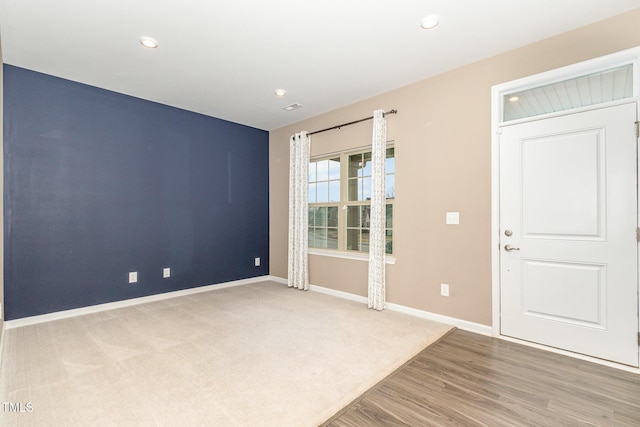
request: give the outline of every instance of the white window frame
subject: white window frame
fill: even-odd
[[[368,261],[369,257],[368,252],[363,252],[346,249],[347,243],[347,207],[363,205],[367,205],[367,201],[348,201],[348,184],[349,180],[348,173],[349,156],[371,152],[371,147],[368,146],[340,152],[315,156],[310,159],[311,162],[340,158],[340,202],[309,203],[309,208],[316,206],[338,206],[338,249],[332,249],[316,248],[310,246],[308,252],[312,255],[326,256],[352,260]],[[385,263],[390,264],[395,264],[395,224],[392,223],[394,249],[392,254],[386,254],[385,259]],[[387,145],[387,149],[394,148],[394,160],[396,157],[395,146],[391,140]],[[387,204],[395,204],[395,198],[387,199]],[[395,217],[395,208],[392,216]]]

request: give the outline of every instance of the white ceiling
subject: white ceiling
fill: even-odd
[[[341,107],[523,45],[640,7],[640,0],[231,0],[224,1],[209,0],[0,0],[0,31],[4,63],[10,64],[263,129],[270,130]],[[427,14],[439,14],[442,23],[434,30],[422,30],[420,20]],[[157,49],[143,48],[138,41],[143,36],[153,37],[160,43]],[[282,107],[299,102],[304,108],[289,112]],[[276,88],[285,88],[288,94],[280,99],[273,94]]]

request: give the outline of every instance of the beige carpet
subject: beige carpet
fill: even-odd
[[[449,326],[387,310],[380,312],[367,309],[365,305],[315,292],[301,292],[270,281],[227,288],[40,324],[7,330],[0,374],[0,402],[31,404],[32,412],[15,413],[0,405],[0,425],[67,426],[111,425],[118,426],[315,426],[320,424],[449,330]]]

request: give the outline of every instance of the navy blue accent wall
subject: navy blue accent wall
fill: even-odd
[[[7,320],[269,274],[268,132],[4,64],[5,294]],[[128,274],[132,271],[138,271],[138,284],[128,284]],[[163,267],[171,268],[172,278],[162,279]],[[261,267],[254,267],[254,257],[261,257]]]

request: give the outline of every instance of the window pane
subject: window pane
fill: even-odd
[[[313,182],[316,181],[316,162],[311,162],[309,163],[309,167],[308,178],[309,182]]]
[[[351,206],[347,208],[347,227],[360,227],[360,207],[358,206]]]
[[[349,170],[348,177],[350,178],[359,176],[359,174],[358,173],[361,167],[362,161],[362,155],[360,154],[355,154],[357,155],[353,155],[349,156]]]
[[[392,239],[392,231],[388,230],[389,231],[386,231],[385,253],[390,254],[394,253],[392,251],[393,244]]]
[[[390,173],[395,173],[395,160],[396,159],[387,157],[385,161],[385,173],[389,174]]]
[[[319,207],[315,214],[315,226],[318,227],[325,227],[327,224],[327,208],[325,207]]]
[[[391,204],[387,204],[386,207],[386,226],[387,230],[392,228],[393,218],[393,205]]]
[[[325,203],[329,201],[329,183],[327,182],[318,182],[317,185],[317,203]]]
[[[349,192],[348,199],[350,201],[355,201],[359,200],[358,197],[358,186],[359,180],[356,178],[352,179],[349,179],[348,184],[348,188]]]
[[[392,148],[387,148],[387,158],[384,163],[384,167],[385,173],[396,173],[396,167],[395,150]]]
[[[308,194],[308,203],[315,203],[316,201],[316,184],[314,183],[310,184],[309,183]]]
[[[347,249],[350,250],[359,250],[360,234],[360,230],[358,229],[348,229],[347,232]]]
[[[328,160],[325,160],[317,162],[317,176],[316,180],[319,181],[327,181],[329,178],[329,162]]]
[[[361,171],[360,176],[371,176],[372,168],[372,152],[368,152],[363,154],[363,160],[364,160]]]
[[[326,229],[322,228],[317,228],[315,231],[315,247],[322,248],[326,248],[327,246],[327,233]]]
[[[370,200],[371,198],[371,178],[367,177],[362,179],[362,191],[361,196],[363,197],[358,200]]]
[[[332,202],[339,202],[340,200],[340,181],[330,181],[329,184],[329,201]]]
[[[327,248],[332,249],[337,249],[338,247],[338,230],[334,228],[331,228],[327,229]]]
[[[328,227],[337,227],[338,225],[338,207],[328,207],[327,210],[327,223]]]
[[[370,220],[371,210],[370,206],[362,206],[361,209],[361,227],[364,228],[369,228],[370,226]]]
[[[308,231],[308,246],[311,247],[315,247],[314,229],[313,228],[309,228]]]
[[[360,248],[359,250],[363,252],[369,252],[369,230],[367,229],[362,229],[361,236]]]
[[[392,175],[386,175],[385,178],[385,194],[386,198],[394,198],[395,196],[395,175],[391,174]]]
[[[308,209],[308,224],[310,227],[314,225],[314,216],[316,208],[309,207],[311,208]]]
[[[329,179],[334,180],[339,180],[340,178],[340,158],[335,158],[337,159],[333,159],[329,160]]]

